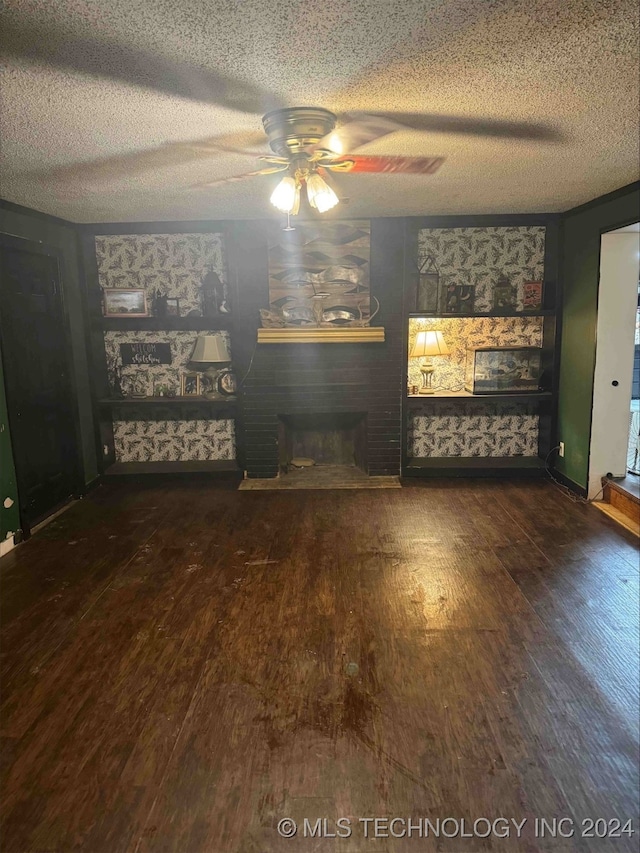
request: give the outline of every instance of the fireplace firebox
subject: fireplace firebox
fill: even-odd
[[[311,459],[317,466],[334,466],[357,467],[367,474],[367,417],[365,413],[328,413],[282,414],[278,416],[278,436],[279,468],[281,475],[290,471],[292,459],[301,458]]]

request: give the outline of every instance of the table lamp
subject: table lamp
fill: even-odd
[[[433,394],[434,390],[432,384],[432,379],[434,371],[433,356],[442,356],[449,355],[450,353],[441,331],[427,330],[422,330],[417,333],[415,341],[410,354],[412,358],[425,358],[424,362],[420,365],[420,369],[423,380],[423,385],[419,392],[421,394]]]
[[[231,360],[224,337],[220,334],[214,334],[212,335],[201,335],[197,337],[192,354],[189,361],[195,364],[209,365],[202,372],[209,375],[211,382],[212,390],[203,396],[216,396],[214,390],[216,385],[215,381],[213,365],[228,364]]]

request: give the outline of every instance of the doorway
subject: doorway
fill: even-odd
[[[18,238],[2,237],[0,244],[0,338],[10,430],[16,473],[21,526],[27,536],[32,527],[68,500],[79,489],[79,458],[67,334],[60,282],[59,263],[55,250],[49,250],[40,244]]]
[[[632,394],[640,254],[640,225],[636,223],[603,234],[601,238],[600,277],[599,283],[596,356],[589,465],[589,498],[597,497],[602,488],[602,477],[608,475],[619,479],[627,475],[630,433],[633,422]]]

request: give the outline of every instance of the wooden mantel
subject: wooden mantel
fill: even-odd
[[[285,327],[281,328],[258,328],[258,343],[270,343],[274,344],[291,343],[356,343],[385,342],[385,332],[384,327],[347,327],[333,328],[311,327]]]

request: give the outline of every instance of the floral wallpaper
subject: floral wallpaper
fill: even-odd
[[[540,226],[520,227],[447,228],[421,229],[418,233],[418,268],[423,259],[430,255],[435,261],[440,275],[440,285],[473,285],[475,289],[474,313],[488,312],[493,310],[493,289],[499,278],[506,277],[516,289],[517,299],[517,310],[522,310],[522,284],[526,281],[542,281],[544,276],[544,260],[545,228]]]
[[[466,317],[466,318],[428,318],[410,319],[409,324],[409,356],[414,343],[417,332],[422,329],[432,329],[441,331],[450,351],[450,356],[434,357],[433,387],[437,390],[459,391],[463,389],[467,349],[485,346],[542,346],[543,317],[503,317],[481,318]],[[421,359],[408,357],[408,387],[422,384],[420,369]]]
[[[538,455],[538,440],[539,418],[530,404],[521,405],[505,402],[499,402],[445,403],[441,401],[425,401],[420,407],[412,410],[409,415],[407,443],[409,457],[499,457],[522,456],[534,457]]]
[[[201,314],[200,288],[204,275],[214,272],[223,284],[223,297],[228,300],[225,256],[222,233],[205,234],[104,235],[95,237],[95,244],[100,286],[107,288],[146,288],[149,307],[152,293],[157,289],[167,296],[180,298],[180,316],[185,316],[191,311]],[[151,461],[230,460],[235,458],[234,420],[213,418],[211,408],[194,406],[180,411],[170,407],[139,410],[113,408],[113,424],[116,459],[123,462]],[[121,368],[121,384],[125,395],[138,394],[153,396],[159,384],[167,385],[179,392],[181,375],[186,369],[197,335],[211,332],[160,331],[104,332],[104,339],[108,366]],[[172,359],[171,365],[122,365],[119,345],[123,343],[170,343]],[[229,334],[215,332],[224,336],[229,347]]]
[[[227,419],[214,419],[210,417],[210,410],[206,407],[189,409],[189,414],[183,413],[178,414],[172,409],[155,408],[156,420],[116,420],[117,410],[114,411],[114,436],[117,462],[154,461],[231,460],[235,459],[235,442],[234,421]]]
[[[201,313],[200,286],[205,275],[210,271],[215,272],[222,282],[224,290],[223,297],[228,300],[226,268],[222,233],[203,234],[189,234],[109,235],[95,236],[96,256],[100,286],[104,288],[144,288],[147,292],[147,300],[150,307],[152,294],[156,289],[166,296],[179,298],[181,317],[193,310]]]

